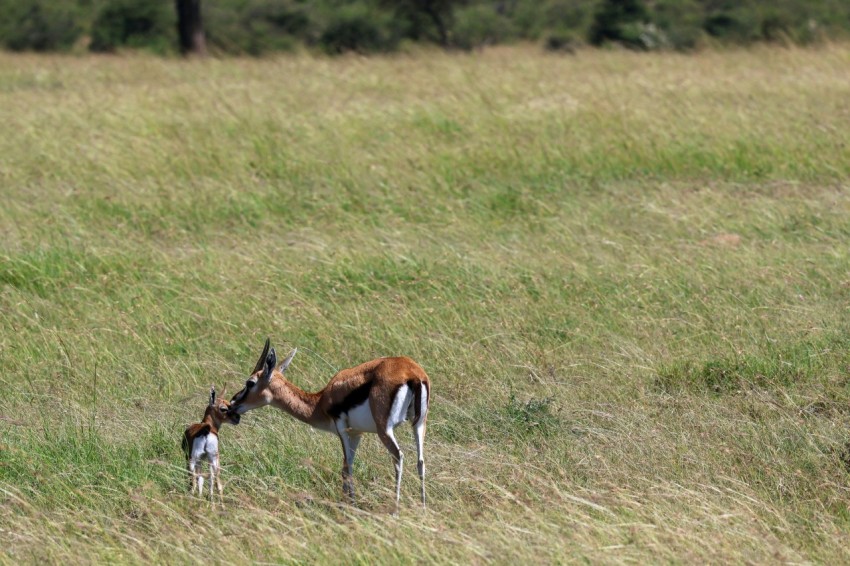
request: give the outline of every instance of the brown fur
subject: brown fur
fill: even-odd
[[[182,447],[185,452],[190,479],[190,491],[194,494],[194,487],[198,486],[199,495],[202,495],[199,480],[200,473],[198,467],[198,462],[192,460],[193,443],[200,437],[210,435],[218,436],[219,428],[226,422],[236,424],[236,420],[228,414],[230,403],[224,399],[216,400],[214,388],[212,388],[210,394],[210,404],[206,407],[202,421],[191,425],[183,432]],[[212,495],[213,483],[218,487],[219,498],[223,503],[222,486],[219,473],[214,473],[217,466],[217,454],[214,460],[209,462],[210,470],[210,480],[211,500]],[[226,386],[222,390],[223,397]]]
[[[413,405],[405,410],[413,411],[414,435],[421,439],[418,445],[419,459],[417,465],[421,481],[421,495],[423,506],[425,502],[424,465],[421,447],[424,440],[426,414],[422,414],[422,384],[430,404],[430,383],[427,375],[421,366],[408,357],[379,358],[338,372],[322,390],[314,393],[306,392],[288,380],[280,369],[271,366],[277,363],[273,349],[270,354],[268,340],[262,354],[245,388],[232,398],[231,412],[244,412],[267,405],[272,405],[316,428],[339,434],[343,449],[343,489],[353,501],[352,465],[355,451],[364,430],[351,428],[343,430],[339,425],[347,422],[340,419],[342,414],[368,401],[377,436],[392,456],[396,469],[396,510],[398,506],[403,456],[388,426],[393,402],[400,388],[407,384],[413,393]],[[295,354],[294,349],[282,366],[284,370]]]
[[[282,373],[275,369],[267,389],[262,388],[258,382],[242,402],[254,405],[257,397],[268,391],[272,394],[271,404],[291,414],[296,418],[318,428],[326,428],[334,419],[334,408],[347,406],[347,398],[359,388],[367,384],[371,385],[368,398],[372,412],[379,430],[385,428],[393,397],[400,386],[410,382],[414,384],[424,383],[430,393],[429,379],[423,368],[413,360],[407,357],[391,357],[374,359],[354,367],[340,370],[321,391],[313,393],[306,392],[288,380]],[[251,376],[259,379],[262,369]]]
[[[224,398],[217,400],[214,406],[207,406],[201,422],[190,425],[184,432],[182,447],[188,458],[193,443],[196,438],[203,435],[210,434],[218,435],[219,428],[225,423],[234,423],[233,419],[229,416],[228,411],[231,403]],[[224,394],[224,389],[222,389],[222,398]]]

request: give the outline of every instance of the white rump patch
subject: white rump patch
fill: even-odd
[[[191,459],[197,462],[205,459],[212,462],[218,454],[218,439],[216,435],[211,433],[203,435],[199,436],[194,439],[190,456]]]
[[[420,418],[419,422],[414,424],[418,425],[424,421],[427,414],[429,401],[428,394],[428,389],[424,384],[420,384],[421,390],[421,399],[420,414]]]
[[[388,432],[390,432],[396,427],[407,420],[407,414],[413,393],[408,385],[404,384],[399,388],[393,401],[387,423]]]

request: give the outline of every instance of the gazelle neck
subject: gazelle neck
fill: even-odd
[[[277,377],[268,385],[273,396],[272,405],[288,413],[297,419],[314,427],[324,429],[329,425],[319,413],[318,408],[320,394],[306,392],[284,378]]]

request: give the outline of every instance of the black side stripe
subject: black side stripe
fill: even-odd
[[[339,418],[342,413],[346,413],[351,409],[367,401],[369,397],[373,382],[369,381],[350,392],[340,403],[333,405],[329,408],[328,413],[331,417],[335,419]]]

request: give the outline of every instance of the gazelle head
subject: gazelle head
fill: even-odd
[[[210,416],[218,427],[220,424],[227,423],[238,424],[239,419],[238,415],[230,415],[230,403],[223,397],[226,389],[226,384],[221,391],[221,397],[217,398],[214,384],[210,390],[210,394],[209,403],[205,411],[204,418]]]
[[[250,410],[271,404],[273,400],[273,394],[270,389],[270,385],[274,379],[284,379],[283,375],[298,350],[294,348],[281,365],[276,369],[277,359],[274,348],[270,348],[270,340],[267,339],[262,352],[250,376],[242,389],[232,397],[230,403],[229,414],[234,424],[238,424],[240,415]]]

